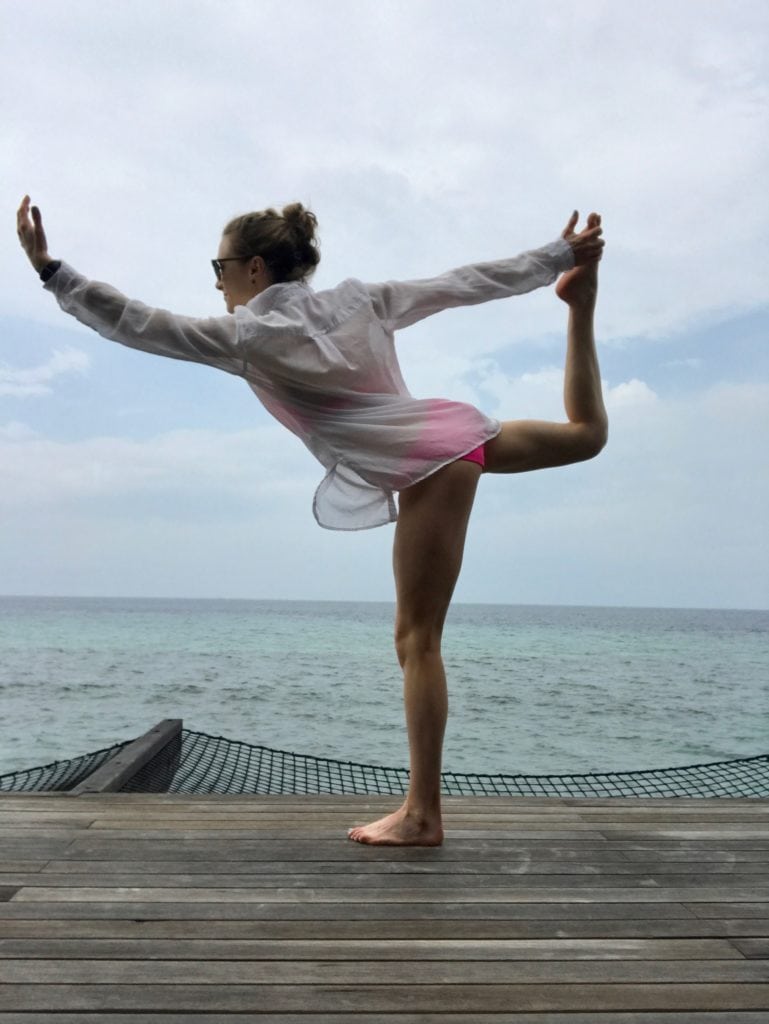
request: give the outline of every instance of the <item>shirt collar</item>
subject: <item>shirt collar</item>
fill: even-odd
[[[309,287],[304,281],[278,283],[270,286],[247,302],[247,308],[257,315],[262,315],[270,312],[279,306],[284,305],[293,298],[310,291]]]

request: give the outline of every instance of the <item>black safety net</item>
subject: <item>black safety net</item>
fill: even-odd
[[[120,788],[122,792],[146,792],[286,795],[293,794],[365,794],[402,795],[408,786],[408,770],[291,753],[183,729],[178,735]],[[769,798],[769,754],[740,759],[664,769],[576,774],[479,774],[444,772],[442,790],[445,795],[560,797],[684,797]],[[128,745],[124,743],[79,757],[0,776],[0,791],[68,791]]]
[[[116,745],[70,759],[57,761],[44,766],[18,771],[0,776],[0,791],[70,791],[129,744],[130,740]]]

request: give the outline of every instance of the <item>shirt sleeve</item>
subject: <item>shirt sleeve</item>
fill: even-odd
[[[408,326],[443,309],[479,303],[520,294],[551,284],[561,272],[574,267],[573,252],[568,242],[561,238],[541,248],[526,252],[513,258],[470,265],[449,271],[435,278],[400,282],[396,281],[366,285],[376,314],[394,330]]]
[[[244,371],[244,362],[237,343],[236,319],[230,315],[204,319],[182,316],[129,299],[110,285],[85,278],[65,262],[43,287],[53,293],[62,309],[104,337],[135,349],[171,358],[203,363],[240,376]]]

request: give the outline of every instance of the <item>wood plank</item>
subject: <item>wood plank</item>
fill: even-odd
[[[178,901],[227,903],[232,902],[322,903],[333,902],[348,904],[358,902],[364,894],[351,892],[344,888],[230,887],[189,887],[180,889],[145,886],[130,886],[55,887],[28,885],[21,888],[13,898],[13,902],[98,902],[145,901],[161,903],[173,903]],[[769,902],[769,886],[746,886],[734,885],[723,887],[695,883],[685,887],[588,887],[575,891],[571,884],[560,887],[490,887],[469,892],[460,888],[451,890],[452,902],[500,903],[505,902],[564,902],[566,897],[573,902],[639,902],[662,903],[688,901],[716,902],[720,900]],[[369,903],[407,903],[434,902],[441,892],[420,888],[407,889],[392,886],[365,888],[365,901]]]
[[[160,722],[156,726],[128,744],[69,791],[67,795],[73,797],[94,793],[114,792],[131,779],[154,757],[173,742],[181,743],[182,719],[168,719]]]
[[[316,848],[340,846],[340,840],[346,837],[346,829],[327,830],[323,833],[307,830],[307,834],[277,830],[267,833],[224,831],[219,835],[214,831],[187,831],[180,827],[172,832],[137,829],[132,832],[125,830],[111,832],[107,829],[95,831],[79,830],[72,836],[73,841],[98,843],[105,847],[110,843],[128,844],[134,842],[161,848],[161,844],[180,844],[189,848],[201,843],[237,844],[237,849],[247,842],[262,847],[269,843],[281,843],[312,851]],[[491,855],[498,848],[501,856],[512,844],[535,851],[555,846],[570,847],[575,851],[601,849],[609,850],[643,847],[644,843],[628,842],[622,837],[607,838],[587,833],[565,835],[561,833],[530,834],[489,832],[480,836],[468,837],[466,833],[448,833],[446,846],[422,852],[423,856],[438,851],[445,856],[470,840],[488,846]],[[769,840],[743,839],[659,840],[652,839],[647,842],[651,848],[694,852],[715,850],[725,853],[732,851],[749,851],[769,853]],[[415,852],[391,848],[387,857],[408,856]],[[353,848],[353,844],[341,842],[342,849]],[[373,848],[366,847],[367,855],[374,857]],[[30,829],[27,833],[30,839],[35,833]],[[13,834],[16,839],[19,834],[16,830]]]
[[[227,859],[125,860],[113,857],[91,860],[71,857],[65,860],[41,858],[41,862],[3,862],[3,874],[40,872],[42,877],[74,875],[164,875],[180,877],[207,876],[253,876],[302,875],[347,877],[352,870],[359,878],[386,875],[430,877],[467,885],[487,884],[484,880],[510,875],[562,875],[609,876],[621,878],[638,877],[642,868],[645,877],[663,875],[672,877],[698,875],[756,876],[760,880],[769,878],[766,864],[759,861],[732,862],[660,861],[655,858],[631,863],[591,856],[579,861],[565,858],[555,861],[517,855],[498,862],[474,861],[385,861],[380,858],[363,862],[358,858],[328,861],[303,859],[294,862],[280,858],[276,860]]]
[[[255,962],[260,960],[309,961],[402,961],[417,962],[443,960],[500,961],[609,961],[616,960],[669,961],[746,960],[737,947],[740,942],[721,939],[611,939],[474,940],[470,939],[426,940],[317,940],[305,941],[187,939],[183,941],[152,939],[78,939],[72,943],[72,955],[79,959],[195,961],[239,960]],[[39,962],[62,957],[70,940],[44,939],[0,939],[0,965],[10,958],[37,958]]]
[[[620,837],[626,840],[646,840],[658,838],[691,839],[709,839],[720,842],[724,839],[734,839],[739,840],[750,839],[763,840],[769,838],[769,822],[765,825],[747,824],[742,825],[731,823],[722,829],[710,821],[697,824],[690,824],[676,828],[667,825],[643,830],[636,828],[630,829],[623,825],[601,825],[601,831],[607,839],[611,836]]]
[[[284,819],[277,816],[254,816],[240,815],[224,818],[211,815],[185,816],[183,834],[204,836],[213,831],[228,833],[241,837],[285,838],[287,834],[297,838],[336,838],[349,827],[369,821],[379,812],[372,811],[365,814],[335,814],[311,820],[288,816]],[[564,822],[545,819],[503,823],[482,819],[474,823],[444,822],[444,833],[462,838],[495,839],[506,833],[508,838],[543,838],[551,841],[555,833],[561,840],[589,838],[595,843],[612,838],[605,834],[611,827],[605,823],[595,826],[575,820]],[[159,816],[145,815],[113,817],[97,813],[82,816],[83,827],[113,832],[139,829],[139,835],[160,837],[178,829],[181,821]],[[712,824],[701,823],[700,830],[694,825],[647,831],[618,826],[624,838],[652,838],[668,835],[674,838],[719,837]],[[769,839],[769,826],[761,828],[751,824],[730,825],[730,831],[724,838],[744,838]],[[32,824],[32,816],[16,814],[17,825]],[[64,824],[67,819],[50,811],[47,821]]]
[[[766,1024],[766,1014],[762,1012],[742,1011],[684,1011],[675,1013],[615,1012],[607,1024]],[[447,1024],[447,1017],[430,1013],[416,1015],[409,1013],[356,1013],[353,1018],[349,1014],[313,1013],[311,1017],[303,1013],[272,1013],[270,1017],[260,1016],[264,1024],[351,1024],[351,1020],[358,1024]],[[537,1014],[504,1012],[479,1015],[459,1013],[450,1015],[450,1024],[596,1024],[596,1015],[578,1012]],[[150,1012],[141,1017],[142,1024],[218,1024],[223,1024],[221,1015],[203,1012],[194,1015],[170,1013],[155,1014]],[[53,1024],[50,1015],[33,1012],[0,1013],[0,1024]],[[117,1013],[89,1013],[88,1021],[92,1024],[138,1024],[136,1015]],[[254,1024],[256,1018],[251,1014],[227,1013],[226,1024]],[[56,1013],[55,1024],[84,1024],[82,1014]]]
[[[0,852],[32,854],[39,853],[40,858],[58,858],[62,860],[97,859],[113,861],[137,859],[144,863],[180,859],[187,863],[198,861],[295,862],[309,861],[379,865],[386,862],[370,847],[339,842],[339,838],[313,843],[294,843],[277,840],[234,840],[202,839],[185,842],[172,839],[149,841],[129,838],[104,840],[89,836],[56,846],[49,843],[41,850],[31,841],[0,848]],[[699,848],[689,849],[629,849],[621,845],[580,843],[560,846],[543,842],[477,842],[455,840],[450,846],[421,850],[393,847],[386,864],[444,865],[446,870],[468,870],[480,864],[504,865],[516,858],[527,858],[534,863],[571,863],[634,864],[652,861],[672,864],[696,862],[700,864],[757,864],[769,875],[768,859],[765,851],[750,849]]]
[[[695,860],[698,864],[715,863],[726,863],[730,864],[755,863],[769,878],[769,864],[765,851],[749,849],[729,851],[721,849],[719,843],[719,849],[682,850],[678,849],[625,849],[618,854],[626,860],[632,862],[644,862],[651,859],[660,862],[685,864]],[[612,853],[607,850],[604,854],[607,858]]]
[[[82,830],[67,823],[59,824],[47,824],[45,830],[41,832],[38,826],[30,819],[25,826],[4,824],[5,818],[0,821],[0,840],[7,838],[15,840],[37,836],[47,837],[58,836],[63,839],[76,834],[82,834]]]
[[[96,808],[107,814],[135,815],[144,812],[157,813],[161,802],[173,815],[186,812],[193,816],[214,808],[219,817],[234,816],[245,813],[295,817],[348,813],[387,813],[402,803],[404,795],[307,795],[303,796],[246,794],[234,795],[211,793],[143,794],[118,793],[85,795],[75,800],[66,793],[49,793],[7,794],[0,791],[0,813],[33,812],[57,812],[74,803],[80,812]],[[449,796],[442,798],[445,813],[460,820],[465,816],[473,820],[512,817],[546,819],[552,817],[578,820],[582,812],[555,800],[497,798],[485,801],[481,798],[461,798]],[[721,810],[736,814],[751,814],[761,802],[745,807],[720,800]],[[704,813],[707,800],[689,809],[671,807],[679,813]],[[666,809],[662,800],[657,807],[663,814]],[[617,815],[624,812],[617,806]]]
[[[460,1024],[525,1024],[666,1024],[763,1024],[769,1008],[769,801],[576,801],[493,798],[447,799],[448,843],[435,850],[375,849],[345,842],[344,827],[353,820],[369,820],[397,804],[393,797],[326,797],[284,798],[108,794],[61,800],[61,795],[0,801],[0,881],[11,894],[0,906],[0,1024],[29,1024],[138,1019],[160,1022],[253,1019],[315,1023]]]
[[[570,961],[557,963],[448,961],[426,963],[353,961],[349,962],[301,961],[200,960],[163,962],[136,960],[42,959],[0,961],[0,985],[88,985],[98,980],[99,985],[156,985],[178,987],[213,985],[262,985],[290,987],[312,985],[421,986],[498,985],[612,985],[711,984],[735,986],[769,982],[766,966],[758,961],[686,961],[678,963],[638,962]]]
[[[535,872],[480,875],[412,874],[403,872],[362,874],[338,872],[332,874],[263,872],[255,874],[239,873],[225,875],[100,872],[58,874],[39,871],[0,874],[0,885],[20,887],[25,892],[35,888],[66,887],[75,889],[105,887],[141,889],[194,890],[253,887],[283,890],[338,891],[357,892],[380,890],[392,884],[402,891],[412,890],[421,894],[422,899],[432,891],[452,893],[452,898],[476,897],[487,900],[486,890],[499,891],[503,886],[509,897],[516,898],[521,891],[531,892],[540,889],[568,889],[576,899],[585,892],[594,893],[598,890],[657,888],[667,893],[674,888],[678,892],[686,891],[686,897],[672,897],[691,899],[692,891],[706,886],[718,889],[721,898],[740,899],[739,894],[754,885],[755,900],[769,901],[769,885],[753,884],[750,875],[727,873],[678,874],[654,873],[624,875],[612,874],[604,875],[596,871],[574,874],[567,872],[539,874]]]
[[[341,842],[338,832],[333,839],[297,840],[288,841],[284,838],[219,838],[212,836],[190,839],[171,837],[151,840],[122,835],[112,838],[88,833],[70,843],[62,855],[68,859],[97,859],[140,858],[145,861],[181,857],[187,862],[199,859],[265,861],[334,861],[378,864],[384,861],[381,850],[359,844]],[[505,840],[476,841],[457,838],[448,845],[436,848],[391,848],[387,855],[387,863],[445,864],[466,863],[503,863],[516,856],[550,860],[580,861],[593,856],[619,863],[625,862],[623,845],[577,841],[559,845],[548,841]],[[728,859],[730,851],[713,851],[709,851]],[[749,851],[757,860],[762,858],[762,851]],[[34,849],[34,843],[29,839],[27,849]]]
[[[740,902],[732,903],[727,901],[710,903],[706,902],[698,903],[693,903],[685,908],[700,918],[711,918],[716,919],[726,917],[762,917],[766,908],[764,904],[751,902]]]
[[[670,798],[648,797],[608,797],[472,796],[444,795],[443,800],[448,812],[466,812],[471,814],[505,812],[544,814],[584,813],[609,815],[647,812],[674,813],[730,814],[735,811],[767,814],[768,798],[744,797],[680,797]],[[222,811],[251,805],[264,809],[284,810],[305,807],[316,809],[360,807],[382,809],[395,807],[401,796],[390,794],[264,794],[178,793],[113,793],[87,794],[78,798],[78,803],[91,803],[107,807],[156,806],[159,801],[168,806],[201,807],[214,802]],[[0,801],[9,805],[38,805],[70,802],[70,794],[60,791],[1,791]]]
[[[57,838],[53,839],[44,837],[38,829],[31,833],[29,829],[27,835],[0,836],[0,865],[5,859],[22,855],[26,856],[33,855],[38,858],[43,858],[49,856],[64,856],[69,848],[72,841],[71,837],[57,833]]]
[[[742,938],[733,940],[733,944],[745,956],[751,958],[769,959],[769,938]],[[769,965],[766,970],[769,972]]]
[[[456,903],[448,900],[437,900],[421,903],[408,902],[368,903],[362,898],[349,903],[223,902],[147,902],[136,899],[120,901],[54,902],[15,901],[0,905],[0,920],[101,920],[254,921],[365,921],[374,924],[381,921],[522,921],[589,920],[613,922],[627,918],[647,921],[678,919],[698,920],[692,911],[675,902],[653,903],[551,902],[553,903],[521,902]]]
[[[769,985],[749,983],[732,985],[706,984],[622,984],[402,985],[369,986],[362,982],[356,985],[314,985],[298,986],[242,985],[68,985],[7,985],[0,989],[0,1010],[96,1011],[169,1012],[197,1014],[202,1012],[301,1013],[365,1013],[429,1013],[437,1016],[460,1013],[481,1014],[507,1012],[513,1007],[527,1013],[568,1012],[577,1006],[584,1012],[603,1013],[634,1010],[659,1011],[769,1010]]]
[[[133,918],[90,919],[86,918],[55,919],[45,916],[38,919],[0,919],[0,938],[79,939],[193,939],[203,936],[209,939],[248,939],[279,940],[283,939],[368,940],[374,931],[378,939],[601,939],[647,939],[755,937],[769,938],[769,918],[706,920],[666,918],[578,919],[559,918],[552,920],[479,920],[454,917],[380,920],[319,919],[307,920],[239,920],[167,918],[145,920]]]

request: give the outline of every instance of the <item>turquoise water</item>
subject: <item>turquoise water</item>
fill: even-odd
[[[391,643],[393,608],[390,604],[197,600],[0,598],[0,774],[95,750],[142,733],[163,718],[183,718],[185,727],[239,740],[313,755],[398,766],[407,764],[399,674]],[[459,772],[564,773],[666,767],[769,753],[769,612],[459,605],[450,612],[444,644],[451,704],[443,768]]]

